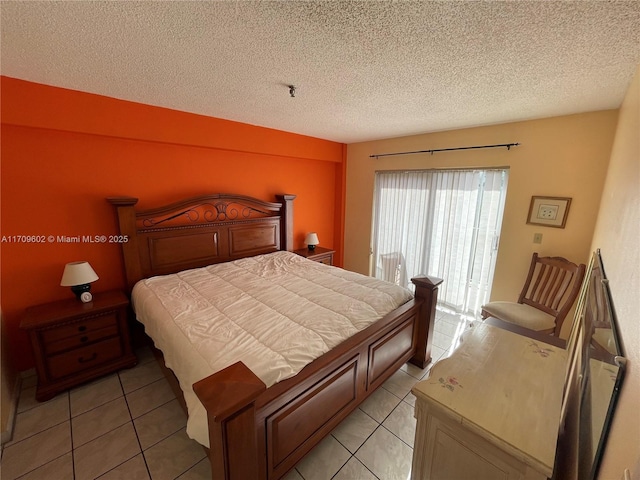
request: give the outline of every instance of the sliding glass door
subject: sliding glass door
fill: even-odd
[[[410,278],[425,274],[445,279],[439,291],[439,302],[460,313],[477,314],[482,304],[488,301],[493,274],[508,180],[508,169],[485,169],[477,170],[376,171],[373,243],[374,276],[410,288]]]

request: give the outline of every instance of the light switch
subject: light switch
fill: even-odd
[[[533,243],[540,244],[542,243],[542,234],[540,233],[536,233],[534,234]]]

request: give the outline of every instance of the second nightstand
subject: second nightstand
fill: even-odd
[[[28,330],[35,359],[38,382],[36,390],[36,399],[43,402],[68,388],[122,368],[134,366],[137,361],[131,348],[127,323],[127,310],[129,303],[127,298],[120,290],[95,294],[92,302],[84,304],[75,298],[36,306],[27,309],[25,317],[21,323],[21,328]]]
[[[310,250],[306,248],[295,250],[292,252],[311,260],[328,265],[333,265],[333,256],[336,250],[333,250],[317,246],[314,250]]]

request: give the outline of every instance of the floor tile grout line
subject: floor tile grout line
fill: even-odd
[[[203,459],[201,459],[194,464],[190,466],[185,470],[173,477],[175,479],[173,480],[178,480],[179,478],[180,477],[186,473],[200,463]],[[204,458],[205,459],[207,459],[206,455]]]
[[[175,397],[162,404],[155,407],[141,415],[135,418],[134,419],[127,399],[128,394],[124,394],[125,400],[131,421],[136,437],[144,463],[150,478],[153,478],[145,455],[145,452],[157,445],[168,438],[186,428],[186,425],[179,428],[170,434],[150,445],[146,449],[142,447],[139,436],[137,427],[135,421],[136,420],[151,412],[160,408],[175,400]],[[202,459],[197,462],[176,476],[175,479],[183,475],[197,465]],[[162,380],[162,378],[145,385],[146,386],[155,383],[159,380]],[[120,375],[119,378],[123,391],[124,389]],[[131,393],[137,390],[133,390]]]
[[[353,454],[351,458],[348,460],[350,460],[354,459],[356,461],[361,465],[369,472],[371,473],[375,480],[380,480],[379,478],[372,470]]]
[[[386,427],[385,428],[381,422],[376,427],[371,434],[369,434],[366,438],[351,456],[356,458],[365,468],[373,474],[375,478],[378,478],[376,474],[373,472],[356,456],[357,454],[367,442],[375,433],[382,426],[386,431],[390,433],[401,441],[403,440],[398,437],[393,433],[389,431]],[[384,419],[386,420],[391,414],[391,413]],[[413,451],[413,447],[410,447],[412,451]],[[402,441],[404,442],[406,446],[406,442]]]
[[[72,415],[71,408],[71,396],[70,392],[66,392],[68,404],[69,422],[70,445],[71,447],[71,458],[72,478],[74,479],[76,478],[75,455],[75,450],[73,438],[73,427],[71,413]]]
[[[365,411],[363,410],[361,409],[363,408],[358,407],[359,411],[360,410],[366,415],[373,420],[379,425],[381,425],[381,423],[379,422]]]
[[[133,430],[140,450],[140,454],[144,463],[147,473],[150,479],[153,478],[145,455],[141,444],[136,426],[134,420],[133,415],[131,411],[127,397],[127,394],[124,394],[125,404],[126,404]],[[118,371],[118,379],[123,392],[124,393],[124,387]]]
[[[144,385],[139,386],[130,391],[125,391],[125,386],[122,382],[121,375],[124,372],[130,372],[149,364],[157,364],[157,361],[152,354],[147,360],[142,362],[138,361],[133,367],[121,369],[113,373],[113,375],[117,375],[120,381],[122,389],[125,394],[128,394],[145,387],[150,383],[152,383],[162,378],[163,376],[160,370],[160,377]],[[101,382],[107,379],[109,377],[105,377],[95,382],[96,384]],[[136,354],[136,357],[139,361],[140,355]],[[149,349],[149,346],[144,348]]]
[[[371,434],[369,434],[365,440],[362,443],[356,450],[353,454],[354,457],[357,453],[362,447],[373,435],[378,428],[382,426],[384,421],[386,421],[386,420],[397,407],[397,404],[391,411],[384,419],[382,422],[378,422],[378,421],[374,419],[378,424]]]
[[[23,473],[17,477],[15,477],[17,480],[52,462],[57,460],[62,457],[70,453],[72,454],[72,462],[73,460],[73,445],[71,442],[71,450],[63,453],[45,463]],[[16,442],[11,445],[7,446],[5,445],[2,450],[2,460],[4,460],[4,456],[7,448],[18,445],[23,441],[33,437],[34,436],[40,434],[57,427],[65,423],[65,420],[55,425],[49,427],[35,434]],[[69,427],[71,430],[70,419],[68,419]],[[68,392],[64,392],[66,393],[68,399],[69,397]],[[75,472],[72,473],[75,479]],[[70,404],[69,407],[70,410]]]
[[[106,405],[119,399],[123,397],[125,395],[121,395],[114,398],[107,400],[102,403],[95,405],[90,408],[75,415],[74,416],[72,412],[70,412],[70,419],[72,420],[80,417]]]
[[[356,455],[352,454],[350,456],[344,464],[340,466],[340,467],[337,472],[333,475],[331,476],[330,480],[333,480],[340,472],[346,465],[348,462],[352,460],[355,456]],[[366,466],[362,465],[368,470],[369,470]]]
[[[131,416],[131,420],[136,420],[141,417],[145,416],[148,413],[158,409],[158,408],[163,407],[168,403],[172,402],[178,398],[174,395],[175,396],[171,399],[161,404],[154,407],[150,410],[136,417],[135,418],[129,409],[129,413]],[[145,385],[145,387],[148,387],[148,386],[158,382],[159,381],[164,379],[164,377],[161,378]],[[130,392],[124,395],[125,399],[133,392]],[[127,408],[129,407],[129,403],[127,400]],[[133,390],[136,391],[138,390]]]
[[[143,453],[149,450],[160,443],[166,440],[170,437],[174,435],[182,430],[186,430],[186,425],[179,428],[160,440],[156,441],[156,442],[143,449],[142,450],[142,445],[140,444],[141,448],[141,452]],[[135,421],[134,424],[134,428],[136,432],[136,436],[138,436],[137,429],[136,427],[135,429]]]
[[[19,445],[25,441],[52,429],[58,427],[64,423],[66,421],[62,421],[54,425],[48,427],[36,433],[17,441],[13,441],[9,444],[5,444],[3,450],[3,456],[7,449],[11,449]]]
[[[401,398],[401,402],[403,402],[408,405],[412,408],[414,408],[414,405],[405,400],[410,395],[412,395],[412,392],[409,392],[402,400]]]
[[[125,392],[124,395],[127,396],[135,392],[137,392],[144,388],[145,388],[151,385],[159,382],[163,380],[167,381],[163,374],[162,376],[146,384],[128,392]],[[124,386],[123,388],[123,393],[124,391]],[[118,378],[120,379],[119,375]]]
[[[138,453],[136,453],[132,456],[126,459],[120,463],[105,471],[99,474],[97,478],[103,477],[103,476],[119,467],[133,458],[139,454],[142,454],[142,450]],[[133,423],[131,420],[123,424],[97,437],[91,441],[97,440],[99,438],[112,432],[118,428],[122,427],[128,423]],[[74,468],[74,479],[75,477],[75,447],[72,451],[72,454],[74,462],[73,466]],[[80,448],[85,445],[87,445],[91,442],[87,442],[84,444],[77,447]],[[136,437],[137,440],[137,434]],[[135,428],[134,431],[135,433]]]
[[[118,429],[119,428],[120,428],[128,423],[133,422],[130,420],[128,420],[123,423],[117,425],[104,432],[98,436],[90,440],[76,446],[73,446],[73,450],[78,449],[98,439],[103,436],[113,432],[113,431]]]
[[[93,406],[87,410],[81,412],[74,415],[72,411],[70,411],[70,418],[73,419],[81,416],[105,405],[111,402],[116,400],[122,396],[124,396],[124,392],[122,395],[116,397],[97,405]],[[92,382],[73,389],[69,390],[69,397],[75,391],[79,391],[80,389],[84,389],[90,386],[95,386],[101,383],[108,381],[112,376],[117,376],[117,372],[116,372],[101,379],[97,382]],[[70,401],[71,402],[71,397]]]
[[[129,410],[132,421],[136,422],[135,421],[151,412],[152,412],[160,408],[177,399],[176,397],[173,398],[157,406],[146,412],[135,417],[133,417],[133,415],[130,410]],[[125,394],[125,400],[127,396]],[[127,402],[127,408],[128,406],[128,400]]]
[[[130,457],[126,459],[117,465],[101,473],[96,477],[95,476],[95,480],[99,479],[103,477],[107,474],[118,468],[126,463],[136,457],[136,456],[141,454],[141,452],[137,453]]]
[[[128,395],[148,386],[159,381],[160,380],[165,379],[164,375],[160,371],[160,377],[157,378],[151,381],[150,382],[133,389],[129,391],[125,391],[125,389],[121,379],[118,372],[119,379],[120,379],[123,391],[125,395]]]
[[[390,417],[397,408],[403,401],[402,398],[400,401],[391,411],[384,419],[380,424],[379,422],[379,427],[382,427],[394,436],[404,443],[409,446],[406,442],[397,435],[384,426],[384,422]],[[355,455],[360,448],[366,443],[366,439],[365,442],[358,448],[354,454]],[[368,438],[367,436],[367,441],[373,434],[378,428],[377,426],[376,428]],[[413,451],[413,447],[410,446],[410,447]],[[397,395],[396,398],[398,398]]]
[[[413,451],[413,446],[409,445],[408,443],[393,432],[388,428],[382,424],[380,426],[384,428],[384,429],[406,445]]]
[[[331,479],[333,479],[351,459],[353,456],[351,453],[350,455],[347,459],[340,467],[335,474],[331,476]],[[350,453],[348,449],[346,450]]]
[[[105,402],[75,416],[70,418],[71,430],[73,435],[73,420],[78,419],[84,415],[89,413],[99,408],[104,407],[110,403],[115,402],[121,398],[124,398],[126,404],[126,399],[125,395],[122,395]],[[118,425],[111,425],[112,428],[104,432],[100,435],[82,444],[77,446],[72,444],[72,449],[80,448],[96,440],[102,436],[110,433],[128,423],[128,420],[123,423]],[[128,416],[131,417],[130,411]],[[69,396],[69,403],[70,401],[70,394]],[[128,404],[127,407],[128,410]]]
[[[70,453],[73,451],[69,451],[62,454],[41,465],[38,466],[28,471],[23,473],[19,476],[17,477],[13,477],[17,480],[23,478],[36,470],[45,466],[61,458]],[[74,479],[75,477],[75,472],[74,474]]]
[[[90,441],[78,446],[77,448],[87,445],[91,442],[96,440],[101,437],[112,432],[117,429],[120,428],[128,423],[131,423],[134,430],[140,451],[132,456],[126,459],[122,462],[103,472],[96,478],[99,478],[114,470],[132,459],[136,456],[143,453],[135,427],[128,404],[126,397],[123,392],[124,399],[129,415],[129,420],[124,423],[113,428],[99,436],[95,438]],[[119,396],[114,399],[109,401],[86,412],[85,413],[96,409],[122,397]],[[121,381],[119,376],[119,372],[116,372],[121,389],[124,392]],[[75,457],[73,462],[74,472],[74,479],[75,477]],[[145,459],[145,466],[150,477],[151,478],[147,465]],[[76,450],[73,448],[72,452]],[[80,416],[79,414],[75,419]]]
[[[19,440],[12,440],[4,444],[3,449],[4,450],[20,443],[48,430],[52,428],[57,427],[70,420],[71,419],[62,420],[57,423],[37,432],[32,433],[27,436],[22,438]]]
[[[387,392],[394,396],[394,397],[399,399],[401,401],[406,397],[406,393],[404,397],[399,397],[398,395],[391,391],[387,388],[384,387],[384,385],[381,385],[381,389],[382,388]],[[411,390],[408,391],[407,394],[410,393]],[[419,379],[416,383],[419,381],[420,381]]]
[[[129,392],[125,392],[119,374],[119,372],[115,372],[113,375],[117,376],[119,382],[123,393],[119,396],[98,405],[96,405],[89,409],[75,415],[70,411],[70,418],[72,419],[77,418],[81,416],[105,405],[122,397],[126,397],[131,394],[154,383],[156,383],[164,378],[164,377],[159,378]],[[100,381],[95,383],[95,385],[104,381],[108,380],[109,376]],[[81,386],[86,388],[89,384]]]

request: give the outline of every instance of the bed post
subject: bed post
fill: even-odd
[[[255,399],[266,390],[266,385],[247,367],[242,362],[238,362],[194,384],[193,389],[207,411],[210,444],[208,453],[212,469],[212,478],[223,480],[248,479],[262,479],[265,472],[260,471],[260,456],[265,454],[259,452],[258,436],[255,412]]]
[[[138,246],[136,226],[136,215],[134,207],[139,199],[132,197],[108,197],[107,201],[115,207],[119,224],[120,235],[126,236],[129,241],[121,244],[124,258],[127,287],[130,292],[136,282],[142,278],[142,272],[138,250]]]
[[[281,204],[282,208],[280,213],[281,217],[280,233],[281,237],[281,250],[290,251],[294,251],[293,234],[293,201],[296,197],[296,195],[286,194],[280,194],[275,196]]]
[[[420,308],[418,325],[416,354],[409,361],[420,368],[425,368],[431,360],[431,350],[436,308],[438,289],[443,280],[435,277],[424,276],[424,277],[412,278],[412,282],[415,286],[415,295],[416,299],[422,299],[423,302]]]

